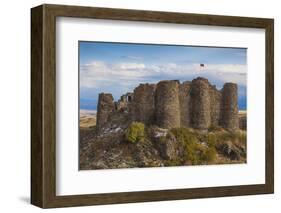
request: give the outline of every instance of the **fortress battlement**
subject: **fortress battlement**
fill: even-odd
[[[114,102],[112,94],[100,93],[99,95],[97,115],[97,125],[98,129],[103,127],[106,123],[110,122],[114,115],[123,116],[131,121],[138,121],[148,125],[156,125],[162,128],[189,127],[199,129],[207,129],[212,126],[220,126],[231,131],[239,129],[238,106],[238,99],[237,84],[231,83],[225,83],[221,90],[217,90],[215,86],[210,84],[208,80],[199,76],[194,80],[181,83],[177,80],[167,80],[161,81],[156,84],[141,84],[131,93],[127,93],[121,96],[120,100]]]

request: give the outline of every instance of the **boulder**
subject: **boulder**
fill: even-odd
[[[241,159],[246,157],[246,151],[244,147],[238,146],[238,145],[233,143],[230,141],[225,141],[227,142],[218,145],[217,148],[218,152],[219,152],[231,160],[235,160],[237,161],[241,160]]]
[[[180,158],[183,154],[183,149],[180,145],[173,134],[169,134],[166,136],[156,137],[153,139],[155,148],[157,149],[162,159],[163,158],[165,160],[176,160]],[[157,135],[157,134],[158,133],[154,134]]]

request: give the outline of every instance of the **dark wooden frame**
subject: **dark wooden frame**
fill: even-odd
[[[56,5],[42,5],[31,9],[31,119],[31,203],[37,206],[44,208],[90,205],[122,203],[155,201],[215,197],[274,193],[274,188],[274,77],[274,19],[208,15],[132,10],[120,9],[100,8]],[[56,27],[56,17],[70,17],[135,21],[186,24],[238,27],[257,28],[265,29],[266,39],[266,135],[265,139],[266,145],[266,170],[265,184],[251,185],[211,187],[205,188],[161,190],[155,191],[128,192],[82,195],[56,196],[56,92],[56,67],[55,69],[56,59],[55,55],[56,49],[55,33]]]

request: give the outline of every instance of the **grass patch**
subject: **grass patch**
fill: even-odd
[[[170,131],[176,138],[179,143],[183,146],[184,150],[184,161],[185,161],[193,165],[198,165],[207,163],[215,161],[217,154],[217,152],[214,146],[208,146],[201,144],[198,135],[198,133],[194,132],[187,128],[181,127],[183,128],[174,128]],[[202,136],[202,138],[206,136]]]
[[[203,155],[203,160],[209,163],[211,163],[215,161],[217,157],[217,149],[216,151],[215,147],[210,147],[206,148],[206,149]]]
[[[246,133],[244,132],[233,132],[225,131],[221,131],[219,132],[212,132],[208,133],[207,138],[207,139],[209,146],[215,146],[219,144],[224,143],[228,141],[230,141],[235,144],[246,144]]]
[[[128,142],[135,143],[144,139],[145,137],[145,125],[143,123],[139,122],[132,122],[128,128],[127,128],[125,133],[125,137]]]

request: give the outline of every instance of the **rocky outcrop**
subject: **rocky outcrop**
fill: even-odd
[[[154,126],[150,126],[146,128],[146,135],[142,138],[133,143],[126,140],[126,130],[117,128],[115,129],[107,130],[106,134],[97,134],[94,128],[84,128],[80,129],[79,168],[83,170],[92,169],[111,169],[124,168],[147,167],[177,166],[198,165],[220,164],[233,163],[246,163],[246,132],[242,131],[232,132],[221,129],[207,132],[183,127],[177,128],[170,130],[161,128]]]
[[[246,147],[243,143],[243,145],[234,143],[231,141],[226,141],[226,142],[218,144],[217,147],[218,152],[227,158],[233,161],[239,161],[246,158]]]

